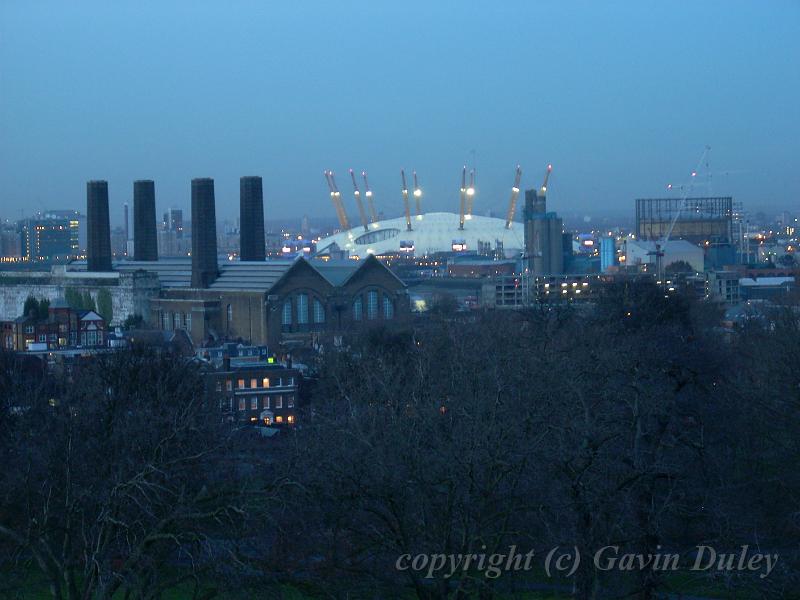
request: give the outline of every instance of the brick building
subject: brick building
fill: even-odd
[[[271,426],[294,426],[297,422],[298,395],[301,376],[297,370],[274,362],[233,361],[226,357],[219,367],[210,366],[206,375],[210,393],[216,395],[219,399],[223,413],[231,420],[243,424],[250,423]]]
[[[372,256],[364,260],[326,263],[301,259],[293,261],[237,262],[220,265],[219,275],[207,288],[192,288],[190,261],[181,259],[161,260],[147,267],[158,273],[162,288],[160,296],[151,300],[151,326],[163,330],[186,329],[197,346],[221,340],[242,339],[277,351],[332,342],[348,333],[378,324],[399,323],[410,317],[407,287],[384,265]],[[135,263],[120,264],[119,269],[140,268]]]
[[[41,318],[35,315],[24,315],[11,321],[3,321],[1,325],[2,331],[2,347],[7,350],[24,351],[33,349],[44,350],[54,350],[79,347],[90,348],[105,347],[107,339],[107,326],[105,321],[96,311],[71,309],[63,300],[57,300],[49,306],[47,318]]]

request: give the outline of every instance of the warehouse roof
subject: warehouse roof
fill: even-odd
[[[219,261],[219,276],[207,289],[221,291],[258,291],[265,292],[273,287],[289,270],[295,263],[301,261],[307,263],[333,286],[340,286],[347,282],[354,273],[365,264],[365,261],[308,261],[303,258],[293,260],[282,259],[262,261]],[[116,272],[131,272],[142,270],[157,274],[163,288],[189,288],[191,284],[191,257],[178,257],[176,258],[163,258],[156,261],[117,261],[113,266]],[[75,271],[86,271],[86,260],[70,262],[70,270]]]

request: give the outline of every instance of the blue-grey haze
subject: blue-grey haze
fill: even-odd
[[[751,208],[796,206],[800,188],[800,3],[793,1],[471,2],[467,1],[261,2],[42,2],[0,1],[0,215],[11,219],[40,208],[84,207],[86,179],[109,179],[113,221],[120,222],[122,202],[131,200],[133,179],[154,178],[159,211],[169,206],[188,207],[191,177],[215,177],[219,218],[236,217],[240,175],[263,175],[267,217],[334,216],[321,171],[333,167],[354,219],[347,168],[368,169],[380,208],[392,215],[401,211],[399,168],[418,170],[428,210],[455,210],[461,165],[476,164],[479,190],[476,212],[504,213],[516,163],[523,165],[523,186],[538,185],[547,161],[554,164],[549,196],[552,208],[572,213],[633,212],[633,198],[665,194],[666,183],[685,181],[707,143],[710,147],[711,192],[733,195]],[[696,192],[705,192],[709,180],[702,176]]]

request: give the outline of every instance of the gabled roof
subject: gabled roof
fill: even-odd
[[[258,291],[265,292],[272,288],[290,269],[296,261],[288,260],[271,260],[254,262],[242,261],[230,262],[220,265],[220,275],[208,288],[212,290],[225,291]]]
[[[294,260],[283,259],[262,261],[220,261],[219,266],[219,276],[207,289],[215,291],[244,291],[267,292],[286,276],[300,262],[308,265],[334,287],[345,285],[356,273],[374,261],[396,278],[392,272],[372,255],[360,261],[347,260],[335,261],[310,261],[302,257]],[[120,261],[114,263],[114,269],[119,272],[132,272],[143,270],[157,274],[162,287],[166,289],[191,287],[191,258],[186,257],[160,259],[156,261]],[[72,265],[80,269],[85,269],[86,261],[73,261]]]
[[[104,320],[103,317],[96,312],[92,310],[82,310],[78,312],[79,318],[83,321],[95,321]]]
[[[363,269],[367,268],[372,265],[376,265],[383,269],[401,284],[402,287],[407,287],[405,283],[390,269],[373,255],[369,255],[365,258],[358,261],[346,261],[344,262],[354,263],[351,272],[336,285],[345,285],[359,272]]]
[[[339,260],[337,261],[306,261],[323,277],[334,286],[339,286],[344,285],[361,266],[360,262],[349,260]]]

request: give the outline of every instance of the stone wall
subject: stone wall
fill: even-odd
[[[140,314],[148,321],[150,317],[150,299],[158,296],[160,285],[156,274],[140,271],[129,273],[114,273],[107,276],[99,276],[77,272],[59,272],[55,269],[54,272],[0,272],[0,320],[12,320],[22,315],[24,303],[28,296],[33,296],[38,299],[47,299],[52,302],[59,298],[64,298],[67,287],[71,287],[82,293],[90,292],[96,303],[99,291],[104,288],[111,292],[113,315],[111,326],[121,324],[129,315]]]

